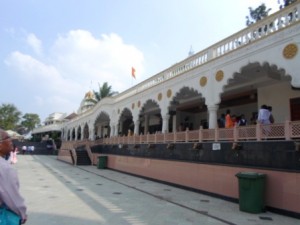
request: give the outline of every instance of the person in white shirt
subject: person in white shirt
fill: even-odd
[[[27,146],[23,145],[25,146],[22,146],[22,154],[24,155],[25,154],[27,150]]]
[[[260,124],[270,124],[270,116],[271,114],[266,105],[262,105],[258,113],[258,117],[257,120]]]
[[[25,205],[24,200],[19,191],[19,180],[16,171],[8,161],[3,158],[13,150],[13,145],[11,139],[8,134],[4,130],[0,129],[0,207],[6,206],[10,210],[14,212],[21,217],[21,224],[24,224],[27,220],[27,215],[26,213],[27,209]]]

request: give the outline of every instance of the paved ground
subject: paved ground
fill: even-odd
[[[85,166],[75,167],[66,163],[59,161],[53,156],[20,155],[18,163],[14,165],[18,171],[21,185],[21,191],[27,203],[29,217],[27,225],[94,225],[98,224],[117,225],[188,225],[196,224],[200,225],[265,225],[269,224],[276,225],[300,225],[300,220],[268,212],[260,214],[251,214],[239,211],[239,205],[229,202],[155,182],[106,169],[101,170],[94,166]]]

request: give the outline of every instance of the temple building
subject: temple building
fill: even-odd
[[[235,174],[241,171],[250,170],[267,175],[266,187],[268,191],[266,195],[266,204],[269,208],[300,218],[299,204],[300,200],[299,188],[300,174],[300,72],[300,22],[299,18],[300,4],[299,1],[275,13],[199,52],[193,52],[192,47],[188,57],[123,92],[93,104],[93,92],[88,92],[82,101],[77,113],[71,116],[61,116],[59,122],[50,116],[45,125],[34,130],[33,135],[42,135],[54,130],[59,131],[62,144],[58,155],[58,159],[74,165],[82,165],[82,156],[84,152],[89,165],[96,165],[100,155],[108,157],[107,167],[116,170],[184,187],[234,201],[238,198],[237,182]],[[247,123],[244,127],[237,124],[226,129],[219,121],[228,111],[235,120],[246,117]],[[260,109],[267,106],[274,119],[274,122],[262,123],[257,121]]]

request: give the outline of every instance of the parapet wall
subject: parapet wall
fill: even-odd
[[[237,173],[242,172],[256,172],[266,174],[266,187],[265,200],[267,209],[295,217],[300,218],[300,210],[299,206],[300,198],[300,192],[298,191],[300,186],[300,154],[296,142],[292,141],[265,141],[261,142],[244,142],[234,143],[230,142],[214,143],[188,143],[166,144],[124,145],[99,145],[91,147],[93,164],[97,166],[98,156],[104,155],[108,156],[107,168],[179,186],[237,202],[239,193]],[[62,150],[57,158],[70,163],[72,160],[66,160],[68,154],[67,150]]]

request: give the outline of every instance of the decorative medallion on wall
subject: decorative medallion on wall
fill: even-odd
[[[132,109],[136,108],[135,107],[135,103],[132,103]]]
[[[215,76],[216,81],[219,81],[223,80],[224,76],[224,72],[221,70],[217,71],[217,72]]]
[[[139,100],[137,104],[138,108],[141,106],[141,102]]]
[[[169,88],[167,92],[167,96],[169,99],[172,95],[172,90],[170,89]]]
[[[283,50],[283,54],[284,58],[289,59],[291,59],[295,57],[298,51],[298,48],[296,44],[288,44]]]
[[[158,97],[158,101],[161,101],[162,99],[162,93],[159,93],[157,99]]]
[[[201,76],[200,82],[199,80],[200,86],[204,87],[207,83],[207,79],[204,75],[202,78]]]

